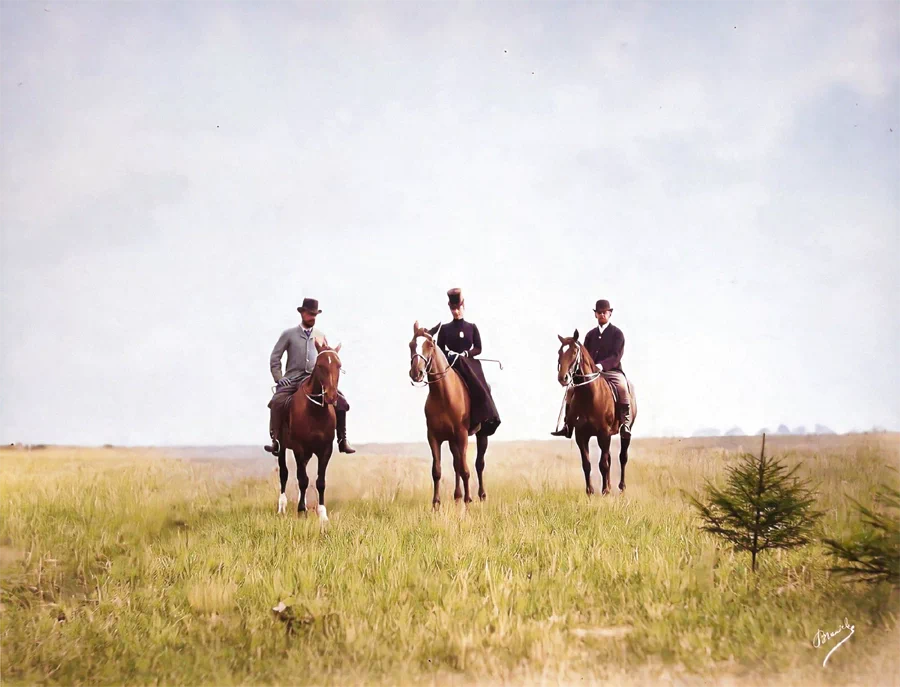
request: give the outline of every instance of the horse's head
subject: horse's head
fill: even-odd
[[[582,351],[582,347],[579,341],[579,331],[576,329],[572,337],[564,337],[557,335],[561,344],[558,354],[558,380],[561,386],[567,386],[572,380],[575,374],[580,373],[580,369],[583,357]]]
[[[333,349],[326,344],[316,340],[315,344],[318,354],[312,375],[314,384],[318,384],[322,391],[324,405],[336,405],[338,396],[338,386],[341,369],[341,362],[338,354],[342,344]]]
[[[419,327],[418,320],[414,324],[414,335],[409,345],[411,358],[409,375],[413,382],[420,383],[424,381],[427,373],[428,363],[434,353],[434,349],[435,345],[432,337],[425,328]],[[419,353],[418,346],[418,340],[421,336],[424,339],[422,343],[422,349]]]

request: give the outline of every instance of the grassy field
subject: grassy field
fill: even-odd
[[[329,471],[329,525],[324,529],[316,517],[276,516],[277,476],[266,467],[264,477],[250,477],[230,464],[171,460],[151,451],[60,449],[0,452],[0,575],[0,673],[4,684],[586,684],[603,680],[618,684],[899,684],[898,592],[848,583],[826,573],[829,562],[819,544],[789,553],[764,554],[755,578],[747,555],[735,555],[699,530],[680,490],[698,490],[706,478],[717,480],[740,449],[758,451],[756,438],[634,441],[626,494],[586,498],[576,449],[569,441],[497,444],[488,452],[487,501],[462,510],[453,503],[450,460],[446,458],[442,511],[430,511],[430,465],[414,458],[370,455],[336,456]],[[818,482],[824,536],[843,536],[859,526],[846,495],[870,505],[876,484],[897,478],[886,466],[898,464],[898,435],[873,436],[770,439],[769,446]],[[845,618],[855,625],[855,634],[821,667],[826,654],[845,634],[817,649],[812,643],[817,630],[835,631]],[[291,609],[279,617],[271,608],[283,600]],[[296,482],[292,477],[291,509],[296,509]]]

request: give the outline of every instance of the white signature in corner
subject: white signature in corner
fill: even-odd
[[[849,634],[830,650],[823,661],[824,668],[828,660],[833,653],[838,648],[854,634],[855,630],[855,625],[851,625],[845,616],[843,622],[837,630],[829,632],[818,630],[813,640],[813,645],[817,648],[821,647],[830,640],[844,631],[848,630]]]

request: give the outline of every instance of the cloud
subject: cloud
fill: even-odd
[[[0,428],[3,438],[190,443],[252,441],[265,429],[268,352],[304,294],[321,298],[328,335],[344,340],[353,437],[385,440],[422,438],[421,397],[407,383],[409,325],[445,317],[444,292],[454,284],[467,289],[471,316],[506,370],[490,370],[507,438],[543,436],[558,412],[555,335],[592,325],[589,305],[602,296],[613,300],[628,342],[625,365],[642,395],[642,432],[707,425],[890,424],[900,408],[890,345],[897,337],[898,183],[898,37],[896,7],[887,4],[539,6],[418,6],[273,6],[65,6],[50,20],[25,5],[4,8],[0,110],[6,134],[0,142],[3,344],[0,374],[6,398]],[[857,392],[862,378],[870,392],[847,412],[842,399]],[[33,380],[51,372],[57,382],[50,397]],[[835,319],[857,335],[834,337]],[[836,385],[823,394],[821,379],[829,369]]]

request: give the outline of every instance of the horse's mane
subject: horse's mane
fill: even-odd
[[[582,355],[581,354],[582,362],[582,373],[594,373],[598,371],[591,355],[581,341],[574,342],[580,347]]]
[[[449,365],[449,361],[444,353],[437,344],[436,339],[429,337],[425,337],[425,343],[430,345],[432,349],[432,356],[439,355],[446,365]],[[423,348],[424,350],[424,343]]]

